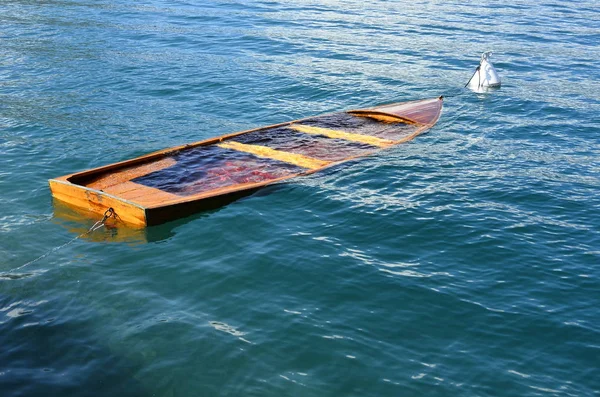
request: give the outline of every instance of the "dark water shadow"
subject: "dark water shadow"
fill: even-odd
[[[73,317],[66,319],[60,317],[60,309],[63,305],[55,300],[53,305],[44,310],[38,305],[28,305],[26,301],[14,299],[6,295],[0,295],[0,392],[2,396],[54,397],[77,396],[145,396],[152,395],[134,378],[141,368],[141,364],[117,355],[109,348],[96,340],[93,334],[93,325],[86,321]]]

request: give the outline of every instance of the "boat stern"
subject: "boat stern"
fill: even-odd
[[[68,180],[74,175],[68,175],[66,176],[48,180],[52,195],[55,199],[67,204],[78,208],[86,212],[89,212],[90,216],[97,216],[101,217],[109,208],[113,209],[118,219],[130,224],[140,226],[146,226],[146,208],[140,205],[111,195],[105,192],[80,185],[74,184]]]

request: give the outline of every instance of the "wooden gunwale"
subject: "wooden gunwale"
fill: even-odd
[[[191,143],[164,149],[134,158],[114,163],[67,175],[63,177],[73,183],[78,183],[70,180],[72,178],[84,178],[91,175],[105,171],[110,171],[141,163],[180,152],[180,151],[221,142],[242,135],[253,132],[286,126],[314,118],[315,116],[308,117],[286,122],[245,130]],[[388,113],[385,115],[395,118],[400,122],[407,122],[405,118]],[[340,112],[334,112],[323,115],[319,117],[324,117],[335,114]],[[345,112],[350,113],[359,111],[361,110],[353,110]],[[416,122],[411,121],[412,124],[421,124]],[[364,111],[363,117],[369,112]],[[379,113],[383,114],[383,112],[371,112],[369,113]]]
[[[265,186],[282,182],[292,178],[308,175],[342,163],[364,157],[366,154],[358,154],[338,161],[326,162],[322,166],[290,175],[258,182],[236,184],[187,196],[178,196],[170,200],[168,198],[154,203],[142,204],[99,190],[84,185],[88,178],[159,159],[188,149],[215,144],[246,134],[253,132],[288,126],[315,118],[311,116],[305,118],[246,130],[237,132],[165,149],[135,158],[67,175],[49,180],[54,197],[61,200],[61,196],[71,196],[61,191],[55,191],[55,187],[63,186],[70,191],[77,188],[81,193],[76,194],[79,202],[83,202],[82,197],[91,193],[97,198],[106,197],[108,202],[118,202],[123,203],[124,209],[130,208],[135,214],[131,216],[122,217],[124,221],[138,225],[144,226],[157,223],[156,220],[149,219],[148,215],[166,207],[172,206],[185,207],[200,201],[221,196],[229,196],[246,191],[253,191]],[[409,141],[436,123],[440,116],[443,98],[439,97],[435,117],[427,123],[423,123],[391,113],[384,112],[374,109],[365,109],[351,110],[344,112],[357,116],[367,117],[371,115],[380,115],[392,118],[398,122],[417,126],[416,130],[410,134],[398,140],[391,141],[390,147]],[[93,203],[89,203],[87,210],[100,213],[97,207],[101,205],[102,200],[98,199]],[[430,101],[434,102],[435,98],[398,103],[398,105],[409,105],[413,103]],[[78,202],[69,202],[70,205],[86,208]],[[325,117],[339,113],[335,112],[318,116]],[[373,154],[385,148],[380,146]],[[160,219],[161,222],[169,219]]]

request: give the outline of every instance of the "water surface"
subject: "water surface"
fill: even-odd
[[[118,0],[4,0],[0,5],[0,294],[0,389],[2,396],[196,396],[200,395],[313,396],[587,396],[600,394],[600,137],[600,13],[594,1],[500,1],[479,5],[442,1],[413,2],[221,1],[148,1],[143,4]],[[55,217],[46,179],[170,147],[240,130],[324,113],[447,94],[443,117],[427,135],[377,155],[263,191],[232,205],[143,231],[101,229],[25,267],[13,270],[86,231],[96,220],[73,215]],[[462,90],[484,50],[495,50],[492,60],[504,81],[501,89],[484,95]]]

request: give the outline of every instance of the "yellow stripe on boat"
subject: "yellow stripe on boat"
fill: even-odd
[[[239,143],[234,141],[227,141],[216,145],[222,148],[235,150],[256,155],[260,157],[268,158],[296,165],[304,168],[313,169],[321,168],[329,164],[330,162],[288,152],[276,150],[263,146]]]
[[[336,138],[354,142],[358,142],[384,148],[395,144],[395,141],[365,135],[350,133],[338,130],[310,126],[299,124],[290,124],[289,128],[303,133],[319,135],[323,135],[332,138]]]

